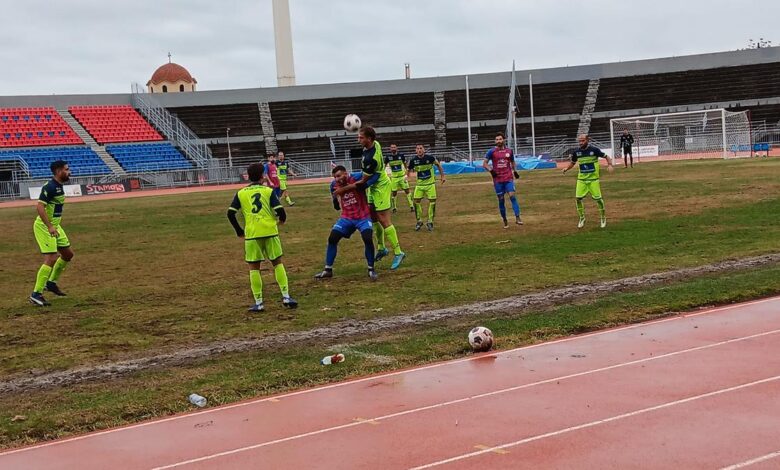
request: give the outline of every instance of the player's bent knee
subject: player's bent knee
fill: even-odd
[[[373,246],[373,230],[371,229],[366,229],[361,232],[361,237],[364,243],[364,244]]]
[[[330,234],[328,239],[328,243],[331,244],[337,244],[343,236],[340,232],[333,230]]]
[[[279,257],[273,260],[271,260],[272,265],[275,266],[282,264],[282,256],[279,256]]]

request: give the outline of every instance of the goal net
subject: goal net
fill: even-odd
[[[751,139],[750,124],[747,111],[739,112],[730,112],[724,109],[650,115],[612,119],[610,123],[611,140],[614,157],[619,158],[623,156],[621,137],[626,129],[633,137],[633,157],[646,160],[750,157],[751,153]]]

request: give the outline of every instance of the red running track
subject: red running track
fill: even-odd
[[[780,467],[780,297],[776,297],[512,350],[275,396],[0,453],[1,469],[130,469],[297,468],[314,469],[532,468],[611,469],[642,468],[764,469]]]

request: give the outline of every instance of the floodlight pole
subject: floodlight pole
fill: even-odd
[[[516,106],[513,106],[512,109],[513,132],[514,151],[514,155],[517,156],[517,139],[516,118]]]
[[[532,74],[529,74],[529,88],[530,110],[531,127],[532,141],[532,150],[535,159],[537,157],[535,137],[535,126],[534,109],[533,86],[533,79]]]
[[[277,83],[279,87],[288,86],[295,86],[296,80],[294,66],[289,0],[272,0],[272,11],[274,30],[274,37],[276,57],[277,77]]]
[[[232,159],[231,149],[230,147],[229,134],[230,128],[226,128],[226,139],[228,154],[228,159],[229,167],[233,168]]]
[[[467,122],[468,141],[469,163],[473,162],[472,147],[471,119],[470,112],[469,82],[469,78],[467,74],[465,78],[466,92],[466,100]]]

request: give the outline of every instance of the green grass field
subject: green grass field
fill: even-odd
[[[414,215],[402,210],[395,219],[402,245],[409,256],[400,271],[389,272],[389,260],[380,265],[380,282],[371,285],[365,276],[361,242],[357,239],[342,241],[334,280],[316,283],[312,276],[322,267],[326,237],[336,217],[324,184],[292,187],[296,202],[281,233],[292,293],[301,304],[297,311],[282,310],[270,269],[264,272],[267,312],[258,316],[246,312],[250,297],[242,242],[235,237],[224,215],[233,193],[217,192],[67,204],[63,221],[77,255],[60,282],[69,295],[44,311],[26,304],[40,260],[32,234],[33,207],[0,210],[3,231],[0,240],[0,379],[144,356],[223,339],[257,338],[271,333],[306,329],[344,319],[367,319],[539,291],[551,287],[613,279],[778,251],[780,232],[780,160],[757,161],[701,161],[646,164],[603,177],[602,185],[610,222],[607,230],[598,230],[595,204],[587,201],[588,226],[577,231],[573,197],[574,177],[554,171],[523,173],[519,187],[525,227],[501,228],[491,184],[485,175],[453,177],[440,189],[436,232],[413,232]],[[252,353],[229,355],[174,370],[150,371],[112,382],[83,384],[71,388],[0,398],[0,445],[8,446],[132,421],[186,409],[186,390],[200,390],[218,403],[389,368],[464,355],[463,331],[467,326],[455,321],[408,334],[366,338],[359,349],[392,358],[390,365],[356,357],[343,367],[320,368],[316,362],[331,345],[293,345],[275,355]],[[780,268],[770,267],[757,271],[720,275],[598,299],[511,318],[485,320],[499,335],[501,347],[652,317],[676,309],[766,295],[780,291]],[[19,413],[29,419],[10,422]]]

